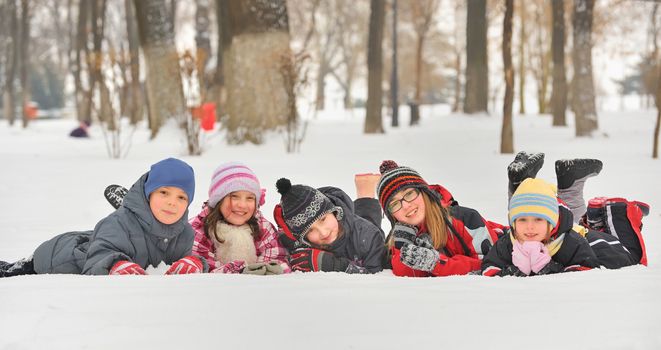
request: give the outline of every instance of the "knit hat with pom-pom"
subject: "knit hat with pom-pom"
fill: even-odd
[[[410,167],[400,166],[395,162],[391,160],[386,160],[381,163],[380,168],[381,178],[377,186],[378,200],[382,207],[387,218],[393,223],[392,215],[387,209],[388,204],[393,196],[400,191],[409,188],[416,188],[425,192],[433,198],[437,198],[439,196],[430,189],[426,181],[421,177],[419,173]]]
[[[328,213],[334,212],[338,220],[341,220],[342,214],[342,209],[331,202],[330,199],[318,190],[305,185],[292,185],[289,179],[281,178],[276,183],[277,190],[281,195],[280,205],[282,209],[282,215],[286,225],[297,240],[304,240],[305,236],[314,222]]]

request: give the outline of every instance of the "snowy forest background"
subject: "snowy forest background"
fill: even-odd
[[[330,105],[335,109],[365,108],[363,133],[384,133],[384,125],[419,124],[421,105],[448,104],[453,112],[472,114],[486,113],[502,120],[500,152],[513,153],[515,148],[512,114],[553,114],[552,126],[566,126],[569,110],[578,137],[592,135],[599,127],[599,108],[626,109],[626,96],[638,96],[638,108],[652,108],[657,101],[659,43],[658,2],[617,0],[486,1],[396,0],[310,0],[185,1],[181,0],[109,1],[1,0],[0,5],[0,90],[3,116],[10,126],[20,119],[24,129],[36,116],[76,118],[102,127],[110,158],[127,157],[134,129],[144,122],[156,138],[162,125],[171,119],[181,128],[187,154],[200,155],[207,147],[199,125],[209,105],[227,144],[263,143],[265,133],[274,131],[283,134],[287,152],[296,152],[305,138],[306,121]],[[657,158],[659,122],[657,118],[650,153]],[[410,121],[400,122],[398,106],[409,108]]]
[[[13,261],[30,255],[38,244],[61,232],[90,229],[112,210],[102,197],[102,189],[113,182],[129,186],[153,163],[171,155],[185,160],[195,168],[197,188],[188,216],[196,215],[206,198],[210,174],[219,163],[238,159],[253,167],[268,195],[262,210],[268,218],[279,199],[274,186],[279,177],[314,186],[336,185],[354,197],[353,173],[375,172],[384,158],[416,168],[429,182],[445,185],[461,204],[478,209],[489,220],[507,222],[506,167],[518,150],[546,152],[546,162],[538,176],[554,182],[553,162],[560,158],[595,157],[605,161],[603,173],[587,182],[585,196],[620,196],[649,203],[652,211],[643,221],[649,264],[614,271],[597,270],[531,278],[488,278],[470,275],[430,279],[395,278],[390,271],[364,277],[337,273],[293,274],[266,278],[224,275],[162,276],[163,266],[150,269],[151,276],[119,278],[60,275],[26,276],[0,279],[0,349],[232,348],[321,349],[387,349],[444,347],[456,349],[657,349],[661,347],[661,237],[661,194],[658,149],[659,113],[659,2],[649,1],[600,0],[467,0],[242,0],[192,1],[177,0],[0,0],[0,185],[0,260]],[[84,121],[91,122],[88,139],[69,138],[68,133]]]

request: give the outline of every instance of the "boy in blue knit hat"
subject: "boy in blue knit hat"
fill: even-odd
[[[25,274],[64,273],[94,275],[144,275],[148,266],[158,266],[162,261],[172,266],[165,274],[181,274],[202,272],[207,268],[203,259],[191,255],[194,233],[187,221],[188,206],[193,199],[195,190],[195,178],[193,169],[186,163],[178,159],[168,158],[153,164],[148,172],[141,176],[127,193],[120,208],[97,223],[92,231],[63,233],[40,245],[31,258],[22,260],[12,264],[0,262],[0,278]]]

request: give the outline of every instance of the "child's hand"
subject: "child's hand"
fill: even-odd
[[[430,272],[435,268],[439,261],[439,252],[435,250],[417,246],[410,244],[405,244],[400,250],[400,259],[403,264],[415,270]]]
[[[356,189],[357,194],[357,198],[375,198],[376,194],[376,187],[381,177],[381,174],[367,173],[360,174],[356,174],[354,178]]]
[[[535,247],[531,252],[531,268],[533,272],[538,273],[551,261],[551,257],[547,248],[547,247],[540,242],[536,242],[541,244],[541,250],[539,247]],[[527,242],[523,244],[525,245],[527,243],[534,243],[532,242]]]
[[[188,256],[174,262],[171,266],[166,272],[165,275],[186,274],[198,273],[202,273],[204,269],[204,266],[202,262],[198,257],[194,256]]]
[[[528,241],[522,243],[516,240],[513,242],[512,263],[516,266],[526,275],[530,275],[531,271],[537,273],[552,260],[548,251],[548,250],[542,242]]]
[[[128,261],[123,260],[115,263],[109,272],[109,275],[147,275],[146,271],[142,267],[135,263]]]
[[[416,227],[401,223],[398,222],[394,224],[392,229],[394,241],[394,245],[396,249],[401,249],[404,245],[409,244],[415,245],[414,241],[415,242],[417,234],[417,229]]]

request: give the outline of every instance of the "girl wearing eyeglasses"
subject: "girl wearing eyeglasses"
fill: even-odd
[[[382,176],[377,187],[378,198],[386,216],[392,224],[392,229],[386,241],[389,250],[393,273],[398,276],[424,277],[435,276],[462,275],[481,269],[481,256],[486,253],[496,240],[503,227],[497,224],[488,222],[474,209],[459,206],[446,189],[438,185],[430,185],[414,170],[389,160],[382,163],[380,169]]]

